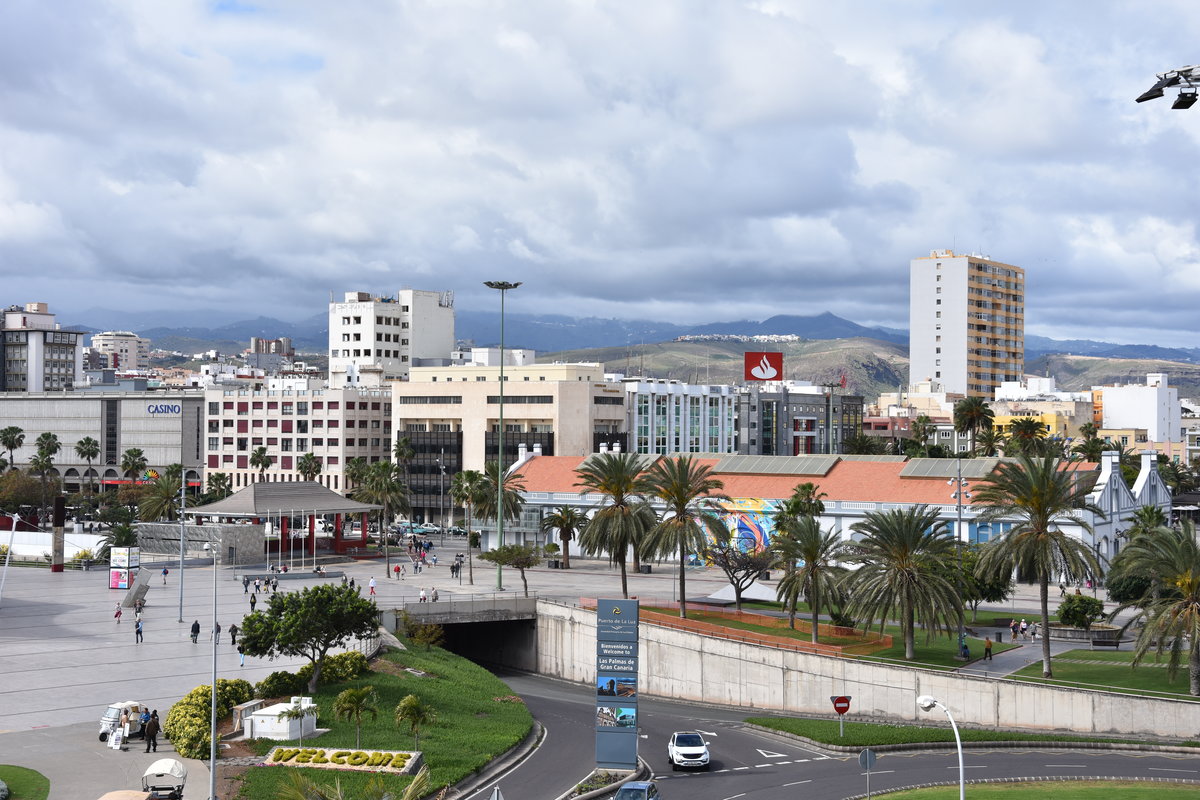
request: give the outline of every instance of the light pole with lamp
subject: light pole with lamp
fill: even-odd
[[[181,485],[179,502],[180,538],[178,583],[179,587],[179,610],[178,623],[184,623],[183,607],[184,599],[184,569],[185,547],[185,519],[186,499],[185,495],[186,481],[181,475]]]
[[[444,448],[441,448],[440,454],[436,462],[439,468],[438,514],[440,518],[441,542],[441,547],[445,547],[446,528],[448,527],[448,523],[446,519],[444,483],[446,473],[444,461]]]
[[[947,708],[940,702],[930,695],[922,695],[917,698],[917,704],[923,711],[931,711],[936,707],[941,709],[949,719],[955,738],[958,758],[959,770],[960,800],[965,800],[965,774],[962,745],[960,735],[955,721]]]
[[[505,340],[504,336],[505,314],[505,301],[506,291],[519,288],[522,282],[494,281],[484,281],[485,286],[500,291],[501,300],[499,362],[499,388],[497,482],[497,546],[502,547],[504,543],[504,500],[503,489],[504,467],[503,461],[504,435],[504,382]],[[497,591],[503,591],[502,566],[497,562],[497,579],[496,587]]]
[[[956,527],[955,532],[956,546],[958,553],[958,566],[957,581],[960,606],[959,614],[958,639],[959,656],[965,660],[966,656],[965,637],[965,604],[963,594],[963,549],[965,545],[962,533],[963,524],[962,509],[964,496],[969,499],[971,495],[965,491],[969,484],[962,478],[962,464],[961,453],[956,458],[956,477],[947,483],[955,488],[951,496],[956,502]]]
[[[204,546],[206,550],[210,550],[213,558],[212,605],[212,638],[213,642],[211,678],[210,713],[210,763],[209,800],[217,800],[216,787],[217,764],[216,760],[217,756],[217,652],[220,637],[217,630],[217,581],[218,553],[215,541],[211,541]]]

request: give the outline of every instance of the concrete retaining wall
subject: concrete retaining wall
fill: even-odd
[[[1026,728],[1070,732],[1081,735],[1140,735],[1191,740],[1197,737],[1200,705],[1185,701],[1139,698],[1120,694],[1060,688],[911,668],[890,666],[705,637],[693,633],[645,624],[641,625],[639,690],[651,695],[787,712],[831,714],[830,696],[852,695],[852,714],[882,719],[943,722],[942,716],[918,711],[916,696],[930,693],[951,708],[958,722],[993,728]],[[595,678],[595,611],[539,600],[538,607],[536,672],[573,681],[590,682]]]

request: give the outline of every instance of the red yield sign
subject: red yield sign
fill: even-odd
[[[832,696],[831,699],[835,712],[841,715],[846,714],[850,708],[851,696]]]

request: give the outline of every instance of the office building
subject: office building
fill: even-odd
[[[1181,417],[1181,406],[1177,388],[1169,386],[1168,375],[1164,373],[1148,373],[1144,384],[1092,387],[1094,413],[1093,422],[1100,429],[1144,429],[1150,442],[1182,442],[1185,437]]]
[[[734,452],[747,455],[791,456],[843,452],[842,444],[846,439],[863,433],[864,404],[862,396],[833,393],[824,387],[789,381],[747,386],[736,397],[737,437]]]
[[[47,304],[34,302],[23,306],[8,306],[0,315],[0,392],[34,392],[67,390],[81,382],[83,377],[83,332],[62,329],[48,309]]]
[[[428,359],[448,363],[455,345],[453,293],[404,289],[392,297],[374,296],[366,292],[347,292],[343,302],[331,302],[329,306],[329,383],[332,388],[382,386],[391,381],[407,380],[410,368]]]
[[[150,340],[128,331],[108,331],[92,335],[91,347],[104,357],[104,366],[120,370],[130,370],[143,369],[149,366]]]
[[[942,384],[948,392],[991,399],[1002,382],[1021,380],[1024,366],[1024,318],[1025,282],[1024,269],[975,255],[960,255],[948,250],[933,250],[930,256],[912,259],[910,267],[910,384],[933,380]]]

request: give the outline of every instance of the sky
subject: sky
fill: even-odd
[[[702,323],[829,311],[863,324],[907,328],[908,262],[937,248],[980,254],[1027,269],[1026,330],[1044,336],[1197,347],[1200,107],[1173,111],[1170,98],[1134,104],[1162,71],[1200,62],[1200,7],[1192,0],[1014,2],[642,0],[398,0],[172,0],[7,0],[0,32],[0,304],[42,301],[80,325],[87,309],[212,309],[296,320],[324,312],[331,291],[452,290],[459,309],[499,308],[484,280],[523,281],[508,297],[508,311]]]

